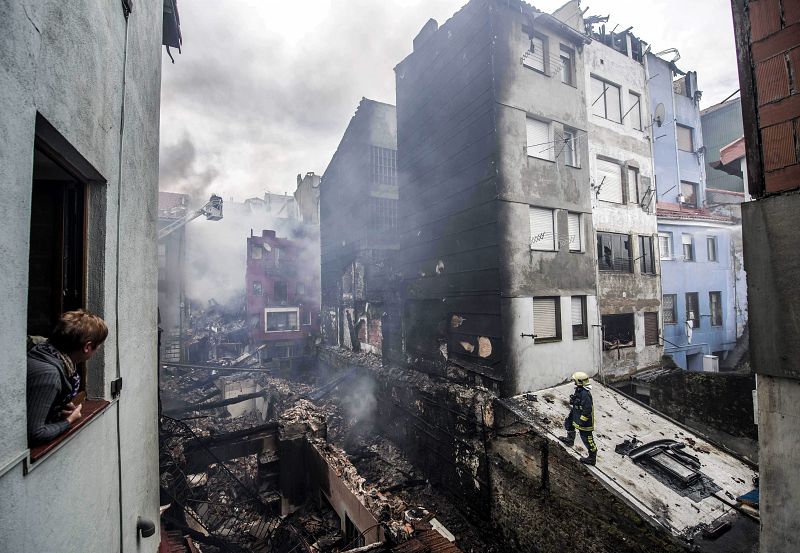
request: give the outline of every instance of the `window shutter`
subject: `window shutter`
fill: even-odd
[[[597,169],[596,186],[600,186],[600,190],[598,196],[598,200],[616,203],[623,203],[621,176],[621,166],[615,163],[600,159],[597,159]]]
[[[619,123],[621,122],[620,88],[614,85],[606,83],[606,99],[607,119]]]
[[[577,296],[573,296],[571,299],[571,317],[572,325],[582,325],[584,321],[583,320],[583,297]]]
[[[538,339],[547,338],[554,338],[557,336],[555,303],[556,299],[552,298],[534,298],[533,302],[534,318],[534,333]]]
[[[645,345],[658,345],[658,313],[646,312],[644,316]]]
[[[677,135],[678,149],[683,151],[692,152],[694,151],[693,147],[692,136],[692,129],[688,127],[677,125],[676,128]]]
[[[592,114],[605,118],[606,116],[605,111],[604,88],[604,83],[595,77],[591,77],[590,88],[591,101],[593,102],[591,108]]]
[[[582,251],[582,246],[580,220],[580,214],[574,213],[568,213],[569,251]]]
[[[529,215],[530,217],[530,236],[531,248],[537,250],[555,250],[554,211],[549,209],[534,207],[530,207]]]
[[[554,146],[551,142],[548,123],[535,119],[527,118],[527,154],[536,158],[551,160],[553,155]]]

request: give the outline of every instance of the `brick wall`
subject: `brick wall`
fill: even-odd
[[[800,0],[734,0],[734,15],[737,19],[737,33],[746,135],[750,134],[748,148],[754,150],[748,157],[751,193],[756,196],[800,188]],[[751,156],[760,154],[763,167],[763,178],[757,163],[751,163]],[[753,148],[753,140],[758,140],[760,148]],[[749,41],[746,33],[749,19]],[[746,130],[750,122],[750,133]]]

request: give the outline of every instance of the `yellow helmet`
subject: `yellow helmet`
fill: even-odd
[[[579,371],[572,374],[571,378],[577,386],[585,386],[589,384],[589,375],[581,371]]]

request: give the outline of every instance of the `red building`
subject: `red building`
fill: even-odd
[[[261,352],[262,361],[277,361],[281,368],[298,368],[305,357],[313,352],[314,341],[319,331],[319,271],[314,258],[303,241],[278,238],[275,230],[263,230],[261,236],[250,236],[247,240],[247,267],[246,271],[247,311],[251,344],[256,347],[268,344]]]

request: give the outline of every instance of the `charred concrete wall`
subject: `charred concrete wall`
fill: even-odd
[[[537,343],[519,334],[533,334],[533,296],[553,297],[566,306],[573,295],[584,296],[594,323],[595,282],[592,247],[570,252],[566,244],[547,252],[532,251],[529,217],[532,205],[552,210],[556,227],[551,234],[567,237],[567,212],[579,214],[584,238],[592,232],[587,168],[566,168],[563,157],[546,162],[527,155],[527,118],[544,120],[552,133],[561,133],[565,127],[587,130],[582,81],[573,86],[561,83],[554,68],[541,73],[523,65],[534,31],[546,37],[549,52],[557,52],[562,41],[577,50],[576,67],[581,67],[582,36],[545,17],[539,19],[525,3],[473,0],[438,29],[431,21],[414,41],[414,52],[396,67],[400,185],[401,245],[400,270],[406,282],[404,314],[405,343],[412,367],[443,375],[448,361],[476,374],[509,394],[560,382],[578,367],[594,372],[592,339],[575,341],[565,316],[564,339]]]
[[[413,367],[442,375],[448,356],[481,366],[483,371],[494,379],[502,379],[502,332],[500,315],[497,192],[496,131],[491,53],[493,39],[488,2],[471,1],[439,29],[430,23],[414,41],[414,52],[395,67],[398,109],[398,161],[400,188],[401,253],[398,268],[405,280],[404,322],[406,351]],[[478,348],[480,335],[493,342],[490,350]],[[454,314],[461,319],[452,324]]]
[[[382,305],[390,291],[391,267],[391,253],[397,249],[397,204],[396,153],[397,147],[395,106],[363,98],[323,176],[320,186],[320,208],[322,319],[323,337],[326,344],[342,346],[357,350],[361,349],[361,342],[358,338],[361,325],[375,327],[375,312],[378,321],[387,308]],[[364,330],[365,348],[380,353],[381,341],[368,342],[369,334]]]
[[[492,520],[507,543],[517,551],[544,552],[563,550],[565,546],[574,551],[599,551],[634,552],[647,551],[672,552],[686,551],[667,532],[658,530],[636,514],[634,510],[602,486],[586,467],[560,447],[550,444],[548,439],[534,433],[515,435],[507,430],[511,437],[502,437],[503,431],[491,442],[490,458],[491,500]],[[499,406],[496,411],[498,429],[514,421]]]
[[[393,367],[382,367],[377,363],[370,364],[368,357],[349,354],[327,348],[320,350],[320,363],[330,369],[339,370],[356,366],[360,377],[372,383],[364,389],[373,389],[376,407],[373,422],[380,433],[394,442],[409,460],[421,469],[431,481],[441,487],[456,500],[463,509],[482,519],[489,518],[490,495],[486,449],[486,428],[491,426],[493,421],[492,394],[486,390],[457,385],[440,378],[434,378],[418,371]]]

